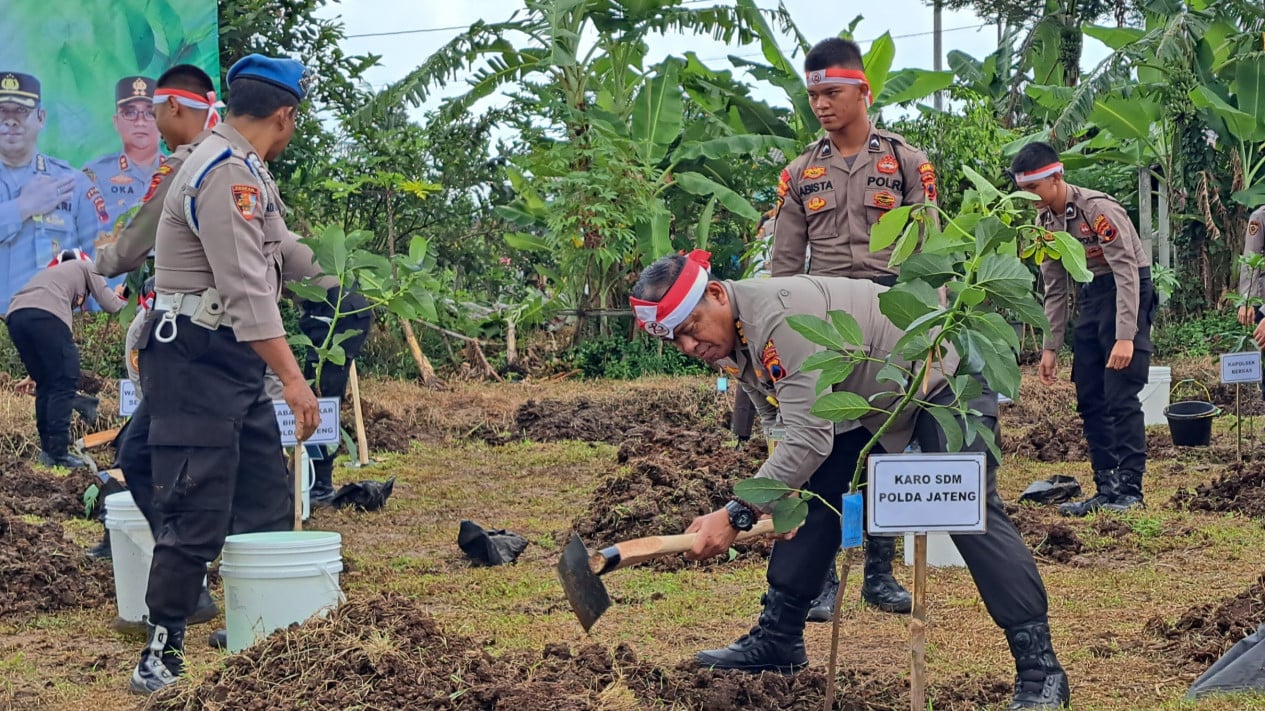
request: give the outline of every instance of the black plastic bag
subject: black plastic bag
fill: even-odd
[[[1063,475],[1054,475],[1045,480],[1039,480],[1032,482],[1019,498],[1019,502],[1030,502],[1041,504],[1052,505],[1072,500],[1080,497],[1082,493],[1081,487],[1074,477]]]
[[[529,542],[522,536],[504,529],[486,530],[470,520],[461,520],[457,546],[478,565],[493,566],[514,562],[527,546]]]
[[[368,480],[347,484],[339,488],[332,500],[332,507],[339,509],[351,507],[359,511],[372,511],[382,508],[393,491],[395,476],[383,482]]]

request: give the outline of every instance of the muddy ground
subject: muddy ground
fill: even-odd
[[[1025,505],[1007,505],[1007,512],[1038,561],[1050,562],[1078,567],[1112,566],[1114,562],[1125,562],[1136,556],[1127,550],[1130,539],[1131,530],[1128,525],[1113,517],[1100,516],[1089,519],[1074,519],[1061,516],[1055,507],[1037,507]],[[1085,536],[1092,536],[1092,544],[1086,542]]]
[[[1206,603],[1192,607],[1172,623],[1159,616],[1151,619],[1145,627],[1144,634],[1154,640],[1153,646],[1168,660],[1180,665],[1188,673],[1202,673],[1236,643],[1255,631],[1265,620],[1265,574],[1245,591],[1218,603]]]
[[[114,593],[113,573],[110,564],[90,561],[83,553],[83,548],[66,539],[61,524],[50,522],[33,525],[15,517],[0,515],[0,618],[34,612],[47,612],[77,607],[92,607],[112,604]]]
[[[790,677],[773,674],[758,676],[700,670],[687,662],[672,668],[641,662],[630,646],[546,644],[542,650],[494,656],[469,637],[444,631],[421,602],[392,594],[348,601],[326,619],[317,619],[274,635],[242,653],[226,658],[222,667],[198,684],[162,693],[148,707],[161,710],[228,708],[257,711],[287,707],[298,697],[310,709],[383,708],[556,710],[633,709],[659,705],[710,710],[818,709],[822,707],[827,679],[815,669]],[[907,708],[907,684],[897,675],[845,670],[836,689],[837,708],[847,711],[874,711]],[[933,686],[929,694],[936,709],[975,709],[1007,699],[1010,685],[1002,679],[962,676]]]
[[[1234,512],[1257,518],[1265,518],[1265,461],[1242,464],[1233,464],[1225,469],[1225,473],[1208,482],[1196,485],[1193,490],[1183,487],[1174,494],[1170,502],[1172,506],[1187,510],[1217,512]]]
[[[47,518],[63,519],[75,516],[83,517],[85,509],[83,494],[96,479],[85,470],[60,476],[41,469],[35,469],[27,462],[13,457],[0,462],[0,513],[8,512],[17,515],[31,515]]]

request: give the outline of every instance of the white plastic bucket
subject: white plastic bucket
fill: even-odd
[[[927,564],[932,567],[965,567],[966,565],[949,534],[940,532],[932,532],[927,534]],[[904,538],[904,559],[906,566],[914,566],[914,534],[906,534]]]
[[[1145,426],[1160,425],[1166,425],[1168,421],[1163,411],[1170,405],[1170,392],[1172,379],[1170,367],[1158,366],[1149,367],[1148,382],[1143,387],[1138,396],[1143,408]]]
[[[233,535],[227,538],[223,550],[220,573],[224,584],[228,651],[240,651],[274,631],[335,608],[342,597],[338,578],[342,569],[340,533],[320,531],[284,531]]]
[[[144,617],[149,614],[145,600],[154,544],[153,535],[146,519],[135,503],[130,492],[125,491],[105,497],[106,517],[105,524],[110,536],[118,615],[113,625],[116,630],[124,632],[144,631]]]

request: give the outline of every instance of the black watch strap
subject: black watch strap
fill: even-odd
[[[740,531],[749,531],[754,526],[757,516],[755,511],[745,504],[737,500],[732,500],[726,504],[725,508],[728,513],[730,524],[736,529]]]

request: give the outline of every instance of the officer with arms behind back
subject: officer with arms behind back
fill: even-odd
[[[772,277],[801,274],[863,278],[891,287],[896,281],[896,270],[889,266],[893,246],[875,253],[870,250],[870,230],[887,211],[905,205],[936,201],[935,170],[923,152],[907,144],[902,136],[874,127],[867,114],[872,98],[859,47],[851,41],[834,38],[817,43],[804,59],[805,78],[811,107],[826,133],[783,171],[778,184],[779,204],[771,260]],[[892,575],[895,538],[866,536],[862,601],[887,612],[908,613],[912,608],[912,596]],[[837,574],[832,566],[820,596],[815,601],[809,620],[830,621],[838,587]],[[765,420],[773,418],[772,407],[759,398],[753,398]],[[806,247],[810,254],[805,267]]]
[[[1079,289],[1079,316],[1074,330],[1072,378],[1093,469],[1096,495],[1084,501],[1060,505],[1060,512],[1070,516],[1084,516],[1100,508],[1123,511],[1143,505],[1142,480],[1146,465],[1147,450],[1144,417],[1139,394],[1148,379],[1152,344],[1149,331],[1159,302],[1150,275],[1150,259],[1124,207],[1110,195],[1066,183],[1057,152],[1048,144],[1038,142],[1025,145],[1012,161],[1011,174],[1019,188],[1038,195],[1039,224],[1049,231],[1066,231],[1084,244],[1088,267],[1095,277]],[[1052,328],[1044,343],[1039,372],[1044,383],[1053,384],[1057,368],[1057,350],[1062,347],[1070,315],[1071,279],[1060,261],[1047,259],[1040,265],[1045,292],[1045,312]]]
[[[640,326],[653,335],[666,338],[687,355],[713,363],[731,358],[737,365],[740,380],[758,392],[778,397],[787,434],[756,475],[814,492],[826,501],[838,502],[849,483],[861,450],[888,415],[875,414],[856,422],[834,424],[812,414],[818,373],[800,370],[805,359],[823,349],[810,343],[786,324],[787,316],[806,313],[827,319],[829,310],[848,311],[857,321],[863,336],[862,350],[882,360],[904,334],[878,311],[878,295],[886,288],[866,280],[804,276],[719,282],[709,276],[706,251],[662,258],[645,269],[635,285],[631,302]],[[997,462],[990,456],[987,471],[988,526],[986,534],[953,536],[991,617],[1005,632],[1017,671],[1011,709],[1051,709],[1067,704],[1070,694],[1066,676],[1053,651],[1047,617],[1048,599],[1032,554],[1009,519],[995,488]],[[700,652],[696,659],[702,667],[757,671],[795,672],[808,665],[803,634],[808,612],[842,540],[839,515],[815,498],[809,501],[807,519],[792,537],[775,542],[768,564],[768,590],[757,626],[726,648]],[[739,530],[749,529],[756,521],[757,509],[736,499],[723,508],[695,519],[687,531],[699,534],[689,557],[706,558],[727,552]],[[900,452],[915,438],[925,452],[946,452],[947,438],[935,418],[917,408],[909,408],[882,439],[879,451]],[[834,389],[871,397],[891,389],[878,380],[881,363],[861,363]],[[937,405],[955,401],[943,372],[932,372],[924,399]],[[996,396],[986,388],[970,405],[996,433]],[[875,407],[890,407],[897,397],[891,395],[876,399]],[[958,357],[950,351],[942,367],[956,368]],[[969,450],[985,451],[983,440],[977,437]]]
[[[104,199],[85,174],[73,168],[69,163],[37,151],[38,138],[47,121],[47,114],[41,103],[41,85],[35,77],[27,74],[0,71],[0,312],[9,310],[9,298],[63,251],[77,248],[89,253],[108,216]]]
[[[292,482],[284,461],[273,406],[264,393],[264,370],[270,366],[283,381],[285,399],[296,417],[296,437],[306,440],[319,424],[318,405],[287,343],[278,305],[281,287],[280,245],[288,236],[280,196],[264,161],[277,158],[293,136],[298,107],[306,92],[306,71],[299,62],[254,54],[241,59],[228,71],[229,97],[228,116],[190,155],[165,201],[156,241],[156,298],[140,340],[140,371],[149,412],[155,506],[162,520],[148,580],[149,638],[131,678],[132,690],[146,694],[175,683],[182,672],[185,623],[196,607],[206,564],[219,554],[229,530],[288,530],[293,524]]]

